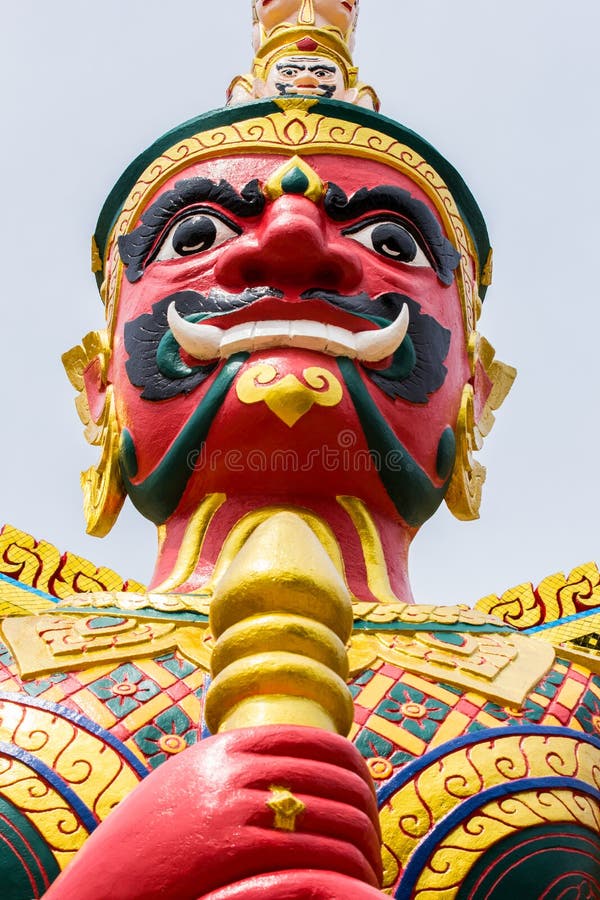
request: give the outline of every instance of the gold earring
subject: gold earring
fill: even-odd
[[[495,421],[494,411],[498,409],[506,397],[516,377],[516,369],[495,359],[495,350],[487,340],[473,332],[469,344],[469,355],[472,361],[471,369],[474,375],[480,370],[480,380],[487,385],[485,403],[476,422],[474,411],[474,391],[471,383],[464,386],[456,428],[456,457],[454,469],[445,499],[450,512],[459,519],[467,521],[479,518],[482,490],[486,475],[485,469],[472,455],[482,447],[484,439],[489,433]]]
[[[83,339],[82,346],[78,345],[65,353],[62,358],[68,378],[78,393],[75,403],[80,418],[85,427],[84,432],[87,442],[102,449],[99,463],[80,474],[87,533],[99,537],[105,536],[112,528],[122,507],[126,494],[120,472],[118,455],[119,449],[119,431],[116,417],[113,387],[106,380],[111,351],[106,331],[88,333]],[[103,408],[96,421],[92,417],[84,379],[84,371],[94,359],[99,361],[102,384],[106,386]]]
[[[485,468],[473,458],[474,451],[481,448],[476,443],[476,429],[474,420],[473,389],[472,385],[466,384],[463,390],[455,434],[456,440],[456,456],[453,473],[445,497],[446,503],[451,513],[460,520],[473,520],[478,518],[482,494],[482,489],[486,474]]]

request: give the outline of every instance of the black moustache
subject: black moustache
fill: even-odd
[[[300,296],[302,300],[320,300],[334,307],[353,314],[383,318],[390,322],[395,321],[405,303],[411,299],[401,293],[386,293],[377,298],[372,298],[365,292],[352,295],[345,295],[329,290],[315,288],[304,292]],[[272,287],[263,286],[248,288],[239,293],[230,293],[218,288],[211,289],[207,295],[198,294],[198,311],[208,314],[226,313],[245,308],[258,301],[267,298],[284,299],[284,292]]]
[[[322,300],[340,309],[355,314],[383,318],[391,322],[395,321],[405,303],[411,302],[411,298],[399,293],[386,293],[377,298],[371,298],[365,291],[355,295],[343,295],[335,292],[318,289],[312,289],[301,294],[301,299],[306,300],[313,299]]]
[[[204,364],[186,365],[177,352],[177,346],[170,332],[167,317],[168,306],[174,302],[178,313],[185,318],[189,316],[224,314],[251,307],[253,303],[266,298],[283,299],[285,295],[281,290],[261,285],[233,293],[214,288],[205,295],[195,291],[181,291],[163,298],[153,305],[151,310],[126,323],[124,330],[125,346],[130,358],[126,361],[126,370],[131,383],[142,390],[141,397],[146,400],[161,401],[192,391],[205,381],[218,365],[217,360]],[[303,293],[300,300],[317,300],[354,315],[379,318],[392,323],[404,305],[408,306],[410,316],[407,337],[395,354],[393,364],[386,370],[365,368],[366,375],[387,395],[414,403],[427,403],[429,395],[443,385],[447,372],[443,364],[449,349],[450,333],[431,316],[423,313],[419,304],[406,295],[390,292],[373,299],[365,292],[350,296],[316,288]]]
[[[205,295],[197,293],[197,311],[202,313],[211,314],[232,312],[250,305],[255,302],[268,297],[281,299],[285,296],[281,290],[266,286],[245,288],[241,293],[230,293],[221,289],[213,288]],[[182,293],[192,296],[195,292],[187,291]],[[178,295],[176,294],[171,298],[176,300]]]

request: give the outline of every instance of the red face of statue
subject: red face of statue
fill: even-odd
[[[459,257],[444,235],[432,202],[406,176],[370,160],[327,156],[306,157],[298,167],[282,156],[243,156],[197,163],[165,184],[148,205],[134,231],[119,244],[125,270],[119,302],[111,372],[120,426],[125,432],[120,459],[130,494],[142,512],[158,522],[193,509],[206,493],[245,494],[298,502],[306,495],[356,495],[385,514],[398,516],[416,529],[441,501],[453,458],[453,436],[462,390],[469,377],[460,300],[453,274]]]

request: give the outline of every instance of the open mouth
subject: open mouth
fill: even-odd
[[[387,327],[353,331],[347,328],[310,319],[283,319],[255,320],[235,324],[227,328],[201,322],[193,323],[179,315],[173,301],[169,306],[167,316],[169,326],[177,342],[186,353],[198,360],[211,360],[228,357],[240,351],[254,351],[282,347],[313,350],[333,356],[343,356],[365,362],[378,362],[392,355],[400,346],[406,335],[409,323],[409,307],[404,303],[395,320]]]

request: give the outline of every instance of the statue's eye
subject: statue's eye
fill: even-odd
[[[286,78],[294,78],[298,74],[299,70],[293,67],[285,67],[279,70],[279,74]]]
[[[398,221],[391,219],[380,219],[366,223],[364,221],[344,230],[343,234],[360,243],[369,249],[390,260],[417,267],[431,267],[430,261],[412,233]]]
[[[233,222],[226,217],[220,215],[213,211],[209,213],[203,211],[187,215],[176,222],[168,231],[148,262],[168,260],[198,254],[215,248],[241,233],[241,229]]]

